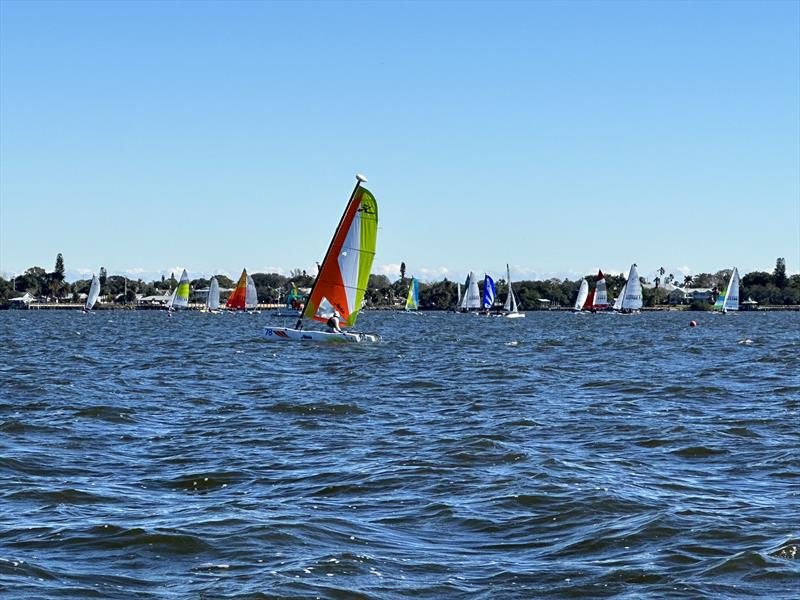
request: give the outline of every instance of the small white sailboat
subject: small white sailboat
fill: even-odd
[[[472,310],[480,310],[482,307],[481,297],[476,278],[474,272],[470,272],[467,279],[465,290],[460,306],[461,312],[468,312]]]
[[[584,308],[588,298],[589,294],[589,286],[587,280],[583,279],[581,283],[576,301],[573,310],[576,313],[580,313]]]
[[[714,310],[718,311],[724,314],[730,311],[739,311],[739,294],[740,280],[737,267],[733,268],[727,287],[718,298],[714,306]]]
[[[304,319],[328,323],[338,314],[341,327],[353,327],[362,306],[375,253],[378,224],[378,206],[374,196],[360,184],[366,181],[365,177],[357,175],[357,182],[327,251],[301,316],[294,328],[272,327],[265,329],[265,339],[272,341],[315,341],[333,343],[355,343],[378,340],[377,335],[347,332],[303,330],[302,325]]]
[[[220,312],[220,291],[219,284],[216,277],[212,277],[210,281],[208,297],[207,297],[204,311],[215,314]]]
[[[100,292],[100,283],[97,275],[93,274],[93,276],[85,305],[84,304],[83,312],[87,312],[91,311],[97,300],[99,296]]]
[[[245,302],[245,309],[251,314],[260,314],[260,310],[257,310],[258,302],[256,286],[251,275],[247,273],[246,279]]]
[[[457,298],[455,306],[453,310],[455,312],[459,312],[462,300],[461,287],[461,286],[460,282],[457,282]]]
[[[504,312],[503,316],[507,318],[525,318],[525,313],[519,312],[515,296],[513,290],[512,281],[511,281],[509,265],[507,263],[507,275],[508,295],[503,307]]]
[[[623,314],[630,314],[640,312],[642,307],[642,288],[637,269],[637,265],[633,263],[630,268],[628,277],[625,284],[616,300],[613,308]]]

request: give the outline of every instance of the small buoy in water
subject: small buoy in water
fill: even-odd
[[[697,322],[694,320],[693,320],[689,322],[690,327],[695,327],[697,326]]]

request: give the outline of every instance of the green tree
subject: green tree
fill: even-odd
[[[784,288],[786,284],[787,279],[786,274],[786,266],[784,258],[777,258],[775,268],[772,275],[773,283],[779,288]]]
[[[405,282],[406,267],[405,262],[401,262],[400,269],[401,281]]]
[[[65,277],[65,273],[63,257],[61,253],[58,253],[56,259],[55,264],[54,271],[52,275],[54,280],[58,281],[59,283],[64,281]]]
[[[107,277],[108,277],[107,272],[105,268],[101,266],[99,273],[99,277],[98,277],[100,285],[100,290],[101,296],[104,292],[103,291],[106,285]]]

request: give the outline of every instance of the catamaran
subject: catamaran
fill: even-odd
[[[479,290],[476,278],[474,273],[470,271],[465,284],[465,290],[460,305],[459,304],[461,312],[468,312],[471,310],[480,310],[482,304]]]
[[[405,313],[423,314],[418,311],[419,305],[419,287],[418,280],[412,276],[404,309]]]
[[[727,286],[718,297],[713,308],[716,311],[724,314],[730,311],[739,311],[739,278],[738,269],[734,267]]]
[[[638,313],[642,307],[642,289],[637,270],[637,266],[634,262],[630,268],[627,280],[615,301],[613,308],[614,310],[624,314]]]
[[[212,313],[214,314],[219,313],[220,303],[220,291],[219,284],[216,277],[212,277],[210,281],[209,290],[204,309],[204,312]]]
[[[578,308],[578,303],[576,300],[575,310],[589,311],[591,312],[604,311],[609,308],[607,294],[607,290],[605,278],[601,270],[599,270],[597,275],[595,288],[591,289],[588,293],[582,305]],[[579,294],[579,300],[582,295],[583,287],[583,282]]]
[[[245,268],[240,276],[240,277],[234,290],[229,297],[226,303],[226,309],[237,311],[243,311],[247,309],[248,275]]]
[[[587,302],[589,294],[589,288],[587,280],[583,279],[581,283],[576,301],[573,310],[576,313],[580,313],[584,308],[584,306]]]
[[[97,300],[99,296],[100,290],[100,283],[98,278],[96,274],[93,274],[93,276],[87,298],[86,302],[83,309],[83,312],[87,312],[91,311]]]
[[[307,330],[302,329],[304,319],[326,323],[338,313],[342,327],[353,327],[362,306],[375,253],[378,221],[378,207],[374,196],[360,184],[367,180],[363,175],[356,175],[357,182],[324,258],[302,314],[294,328],[270,327],[265,330],[265,339],[279,341],[315,341],[339,343],[377,341],[377,335],[346,332]]]
[[[508,295],[503,307],[504,312],[503,316],[507,318],[525,318],[525,313],[518,311],[516,299],[514,295],[512,283],[510,275],[510,269],[507,263],[507,275]]]
[[[177,309],[184,309],[188,308],[189,290],[189,279],[187,271],[184,269],[178,284],[167,302],[167,308],[169,311],[173,311]]]

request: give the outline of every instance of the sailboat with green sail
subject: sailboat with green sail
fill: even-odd
[[[419,285],[418,280],[414,277],[412,277],[409,288],[403,312],[407,314],[414,314],[421,315],[422,313],[418,311],[419,305]]]
[[[363,175],[356,175],[357,182],[334,234],[309,295],[302,314],[294,328],[272,327],[265,329],[265,339],[272,341],[305,341],[339,343],[355,343],[378,340],[376,335],[333,330],[337,318],[341,327],[349,328],[354,326],[362,306],[375,253],[378,224],[378,206],[375,197],[360,184],[367,180]],[[303,321],[318,321],[329,325],[329,331],[303,330]]]
[[[171,311],[188,308],[189,292],[189,278],[186,269],[184,269],[178,284],[167,302],[167,309]]]
[[[739,311],[739,277],[738,270],[735,266],[729,278],[727,286],[719,295],[712,309],[718,313],[725,314],[730,311]]]

